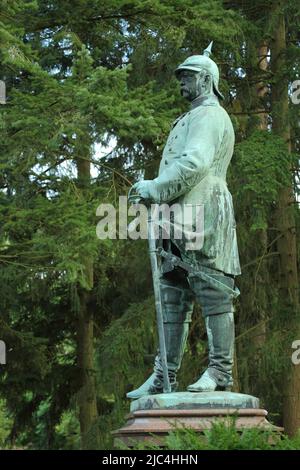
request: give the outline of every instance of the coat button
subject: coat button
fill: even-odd
[[[165,165],[168,165],[168,161],[166,159],[165,161]]]

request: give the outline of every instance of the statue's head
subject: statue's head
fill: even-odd
[[[204,51],[202,55],[194,55],[187,58],[183,63],[179,65],[175,71],[175,75],[181,84],[181,94],[190,101],[193,101],[195,98],[213,93],[219,98],[224,99],[218,88],[219,80],[219,71],[215,62],[208,57],[211,55],[212,41]]]

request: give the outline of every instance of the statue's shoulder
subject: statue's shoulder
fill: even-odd
[[[193,121],[196,120],[211,120],[222,121],[226,118],[226,114],[228,117],[226,110],[218,103],[212,103],[210,104],[204,104],[195,108],[188,113],[188,115],[189,119]]]
[[[178,123],[179,121],[185,117],[188,113],[184,113],[182,114],[178,117],[175,120],[172,124],[171,128],[173,129]]]
[[[231,123],[230,118],[225,109],[220,105],[214,106],[200,106],[192,110],[189,115],[187,124],[189,128],[197,132],[197,129],[205,129],[206,134],[212,133],[215,135],[222,135],[225,129],[229,129]]]

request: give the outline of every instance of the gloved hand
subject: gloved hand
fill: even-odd
[[[137,193],[140,197],[142,199],[146,201],[156,202],[155,201],[155,186],[153,180],[145,180],[137,182],[133,185],[131,189],[132,193]]]

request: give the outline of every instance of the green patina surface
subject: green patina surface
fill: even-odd
[[[135,400],[131,403],[130,410],[132,412],[140,410],[159,409],[206,409],[229,408],[244,409],[248,408],[255,409],[260,408],[259,399],[251,395],[228,392],[203,392],[199,393],[181,392],[176,393],[168,393],[152,395],[148,395]]]
[[[253,400],[233,395],[197,396],[198,392],[217,390],[218,386],[223,390],[231,390],[233,382],[232,375],[234,340],[233,298],[239,295],[239,290],[234,285],[235,276],[241,274],[236,233],[236,225],[231,194],[227,186],[226,175],[233,153],[235,138],[232,122],[226,111],[218,102],[222,96],[218,90],[219,72],[216,63],[209,58],[211,45],[202,54],[191,56],[175,70],[180,84],[181,95],[191,103],[190,110],[177,118],[173,125],[162,154],[158,175],[155,179],[139,181],[132,186],[133,194],[141,200],[166,206],[168,210],[159,217],[154,217],[149,210],[149,248],[153,278],[156,305],[159,342],[159,355],[155,358],[154,372],[143,385],[127,394],[127,398],[143,400],[134,405],[146,409],[172,407],[176,408],[219,407],[252,407]],[[191,393],[146,396],[164,390],[176,390],[176,374],[179,370],[186,343],[194,300],[201,305],[206,324],[209,350],[209,365],[198,381],[187,388]],[[169,260],[162,270],[158,260],[153,234],[155,223],[167,234],[163,244]],[[189,275],[184,277],[180,271],[174,268],[179,261],[193,270],[187,270]],[[184,211],[187,207],[192,208],[188,217]],[[189,244],[196,237],[199,243]],[[174,261],[176,252],[179,260]]]

